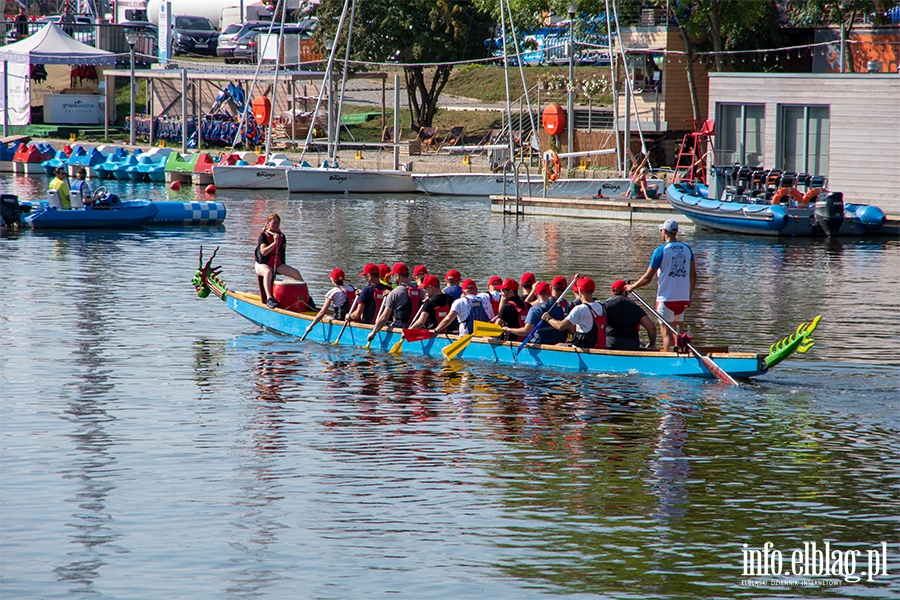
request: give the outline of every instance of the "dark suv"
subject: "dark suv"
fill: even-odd
[[[217,43],[219,34],[212,25],[209,19],[204,16],[176,16],[174,26],[174,54],[193,53],[216,55]]]

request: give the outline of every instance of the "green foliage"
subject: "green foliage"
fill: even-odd
[[[390,0],[367,0],[357,3],[350,54],[355,60],[375,62],[396,61],[402,63],[444,63],[479,58],[487,56],[487,49],[483,42],[491,35],[491,21],[473,0],[405,0],[401,2]],[[414,128],[430,126],[439,97],[451,71],[451,66],[437,65],[430,68],[419,66],[404,66],[404,73],[409,100],[413,110],[411,124]],[[334,35],[343,5],[342,0],[323,0],[317,12],[320,19],[316,37],[320,42]],[[340,57],[346,45],[346,26],[337,45]]]

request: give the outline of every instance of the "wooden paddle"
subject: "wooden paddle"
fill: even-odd
[[[735,386],[739,385],[737,381],[729,375],[709,357],[701,354],[694,346],[688,343],[687,346],[696,357],[700,359],[704,366],[716,377],[720,380]],[[659,313],[632,290],[631,293],[639,300],[642,305],[656,316],[659,322],[663,323],[674,335],[678,334],[676,329],[664,319]]]
[[[492,337],[500,335],[503,333],[502,327],[493,323],[475,320],[473,324],[473,333],[461,337],[456,341],[445,347],[442,352],[446,359],[451,360],[463,350],[471,341],[475,337]]]
[[[544,320],[538,323],[519,345],[516,350],[514,356],[517,356],[524,348],[542,325],[544,325]],[[559,297],[557,297],[545,312],[549,313],[565,295],[576,283],[578,274],[576,274],[572,279],[568,286]]]

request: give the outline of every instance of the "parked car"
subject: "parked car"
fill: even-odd
[[[251,63],[257,62],[259,47],[258,35],[267,33],[268,29],[267,27],[260,29],[252,29],[238,39],[233,52],[233,57],[236,62],[245,61]],[[285,35],[299,35],[308,37],[310,32],[296,24],[285,24],[284,29]]]
[[[216,55],[217,41],[219,33],[206,16],[176,16],[174,26],[174,54],[194,53]]]
[[[62,15],[52,15],[43,17],[35,22],[35,30],[41,29],[48,23],[53,23],[61,26],[64,32],[71,36],[78,41],[93,46],[95,45],[95,27],[93,22],[90,17],[83,15],[69,15],[65,22]]]
[[[262,29],[267,30],[270,23],[263,21],[249,21],[242,24],[238,23],[228,25],[221,33],[218,39],[218,44],[216,52],[219,57],[223,58],[226,63],[232,62],[235,47],[239,38],[252,30]]]

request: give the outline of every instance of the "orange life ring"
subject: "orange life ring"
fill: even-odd
[[[823,188],[812,188],[803,195],[802,202],[798,202],[798,206],[805,208],[807,208],[810,204],[814,203],[821,192]]]
[[[551,150],[549,150],[544,153],[543,160],[543,165],[546,178],[549,182],[554,182],[558,180],[560,171],[560,162],[558,154]]]
[[[781,204],[781,200],[788,197],[792,198],[799,206],[803,201],[803,195],[796,188],[790,187],[782,187],[777,190],[771,201],[772,206]]]

